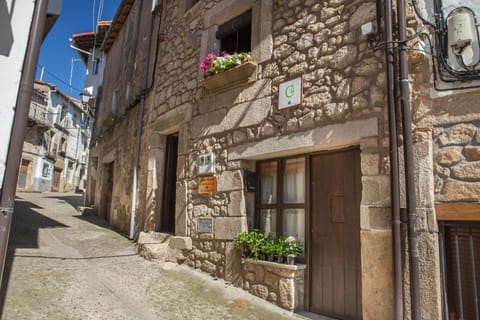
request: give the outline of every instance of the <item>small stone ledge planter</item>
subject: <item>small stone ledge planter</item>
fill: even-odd
[[[233,68],[214,75],[208,77],[201,81],[200,80],[200,85],[210,91],[214,91],[239,84],[244,83],[251,81],[257,67],[257,63],[250,61],[243,64]]]
[[[281,264],[272,262],[249,259],[242,259],[244,280],[243,283],[243,289],[263,299],[276,304],[281,307],[290,311],[300,311],[304,310],[304,286],[306,265],[302,264],[293,265]]]

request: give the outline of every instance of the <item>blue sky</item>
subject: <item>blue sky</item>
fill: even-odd
[[[100,6],[103,2],[103,8],[100,20],[112,20],[121,1],[122,0],[63,0],[62,12],[56,23],[42,44],[37,68],[36,79],[40,78],[41,65],[45,67],[43,81],[49,82],[58,86],[66,95],[70,94],[69,82],[72,59],[78,59],[79,58],[75,51],[70,48],[69,39],[74,34],[84,32],[94,31],[94,18],[96,20]],[[72,92],[73,97],[79,98],[79,91],[83,88],[85,73],[85,67],[81,61],[73,61]]]

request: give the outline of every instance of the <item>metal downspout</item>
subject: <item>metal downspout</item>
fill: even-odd
[[[10,140],[2,189],[1,188],[0,203],[0,266],[1,270],[0,277],[0,282],[3,275],[8,243],[9,234],[11,225],[14,208],[14,202],[19,169],[23,147],[25,129],[27,125],[28,115],[33,88],[33,85],[38,58],[42,41],[47,9],[48,0],[36,0],[34,11],[22,73],[15,110],[14,120]]]
[[[404,311],[403,308],[402,268],[401,245],[401,226],[400,211],[399,168],[398,151],[397,126],[395,80],[395,58],[393,44],[392,0],[385,0],[384,11],[385,40],[386,42],[385,51],[387,79],[388,106],[390,161],[390,174],[391,196],[392,220],[393,272],[394,287],[393,291],[394,305],[394,320],[402,320]]]
[[[419,261],[418,240],[416,232],[416,195],[414,174],[413,161],[413,153],[412,130],[409,93],[408,71],[408,57],[406,19],[406,5],[405,0],[397,0],[397,5],[399,46],[400,95],[402,114],[402,119],[404,146],[405,179],[406,183],[406,197],[408,216],[408,243],[410,275],[411,316],[411,320],[421,320],[419,275]]]
[[[140,109],[137,127],[136,138],[135,153],[134,164],[132,190],[131,216],[130,223],[130,229],[129,238],[132,239],[134,238],[135,230],[135,225],[137,209],[138,185],[138,171],[140,155],[141,139],[143,123],[145,103],[145,96],[147,88],[148,82],[148,71],[150,64],[150,54],[152,41],[152,37],[155,13],[152,6],[149,28],[147,38],[147,44],[145,61],[144,66],[144,75],[143,88],[141,94]],[[153,4],[157,3],[153,0]]]

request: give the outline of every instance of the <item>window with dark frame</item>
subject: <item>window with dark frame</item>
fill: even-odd
[[[443,305],[444,309],[447,314],[448,319],[475,319],[480,309],[480,304],[478,298],[480,291],[480,223],[476,222],[443,221],[439,223],[440,235],[441,260],[443,287]]]
[[[92,69],[92,73],[93,75],[97,75],[99,70],[100,60],[100,58],[95,58],[93,61]]]
[[[62,106],[61,113],[61,121],[63,121],[66,116],[68,111],[68,107],[66,106]]]
[[[252,12],[253,11],[249,10],[244,13],[218,27],[218,31],[216,33],[216,37],[220,42],[220,51],[223,52],[224,51],[230,54],[244,52],[251,52],[252,17]]]
[[[282,159],[265,161],[259,163],[257,168],[259,183],[259,191],[257,195],[257,215],[256,219],[258,228],[264,232],[265,236],[283,236],[281,237],[295,236],[302,244],[302,248],[305,248],[305,213],[306,209],[305,200],[306,181],[305,176],[305,170],[306,158],[304,157]]]
[[[46,178],[50,176],[50,165],[48,163],[44,163],[43,165],[42,172],[42,177]]]

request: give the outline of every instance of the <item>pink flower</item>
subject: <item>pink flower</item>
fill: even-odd
[[[222,58],[223,57],[227,55],[227,52],[226,51],[222,51],[221,54]]]
[[[290,236],[285,240],[289,243],[291,243],[296,241],[296,238],[294,236]]]
[[[205,72],[206,71],[208,70],[208,65],[205,61],[200,64],[200,69]]]

